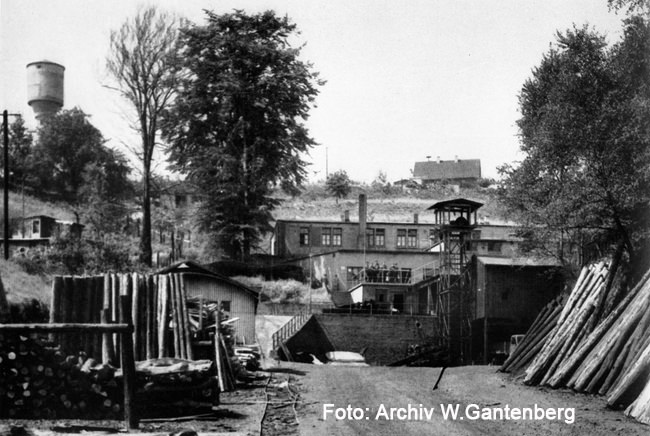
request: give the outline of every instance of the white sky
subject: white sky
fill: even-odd
[[[301,59],[312,62],[325,81],[307,125],[320,146],[311,151],[310,179],[324,179],[327,154],[330,172],[345,169],[353,180],[371,182],[382,169],[392,181],[408,177],[415,161],[427,159],[481,158],[484,177],[497,177],[496,166],[519,159],[515,121],[519,117],[517,97],[523,83],[554,39],[555,31],[589,23],[613,42],[620,38],[621,16],[608,11],[606,0],[409,0],[288,0],[244,1],[169,0],[156,2],[161,8],[174,11],[200,24],[204,19],[203,8],[223,13],[238,8],[251,13],[271,9],[282,15],[287,14],[300,30],[299,42],[306,43]],[[121,113],[119,95],[102,87],[106,80],[105,63],[110,33],[136,12],[138,2],[131,0],[0,0],[0,108],[22,113],[33,126],[33,114],[26,102],[26,63],[46,59],[65,65],[65,108],[81,107],[115,148],[125,150],[125,144],[137,145],[137,140]]]

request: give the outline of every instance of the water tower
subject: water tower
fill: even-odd
[[[37,120],[41,121],[43,117],[46,117],[54,114],[63,106],[64,96],[64,72],[65,68],[61,65],[50,61],[38,61],[27,64],[27,91],[28,103],[34,111]]]

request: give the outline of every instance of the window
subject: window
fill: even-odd
[[[342,228],[334,228],[332,232],[332,245],[335,246],[341,246],[342,244]]]
[[[487,249],[491,252],[500,252],[501,250],[501,242],[495,241],[489,241],[487,245],[488,245]]]
[[[367,247],[381,247],[385,246],[385,229],[367,229]]]
[[[385,229],[376,229],[375,232],[375,245],[381,247],[385,246]]]
[[[221,307],[224,312],[230,312],[231,310],[231,302],[226,300],[223,300],[219,303],[221,303]]]
[[[310,239],[309,228],[307,227],[301,227],[300,229],[299,242],[301,246],[308,246],[310,243]]]
[[[375,243],[375,233],[374,229],[367,229],[366,232],[367,243],[367,247],[374,247]]]
[[[417,231],[416,229],[409,229],[408,232],[407,246],[410,248],[416,248],[418,244],[417,245],[418,240]]]
[[[406,247],[406,236],[407,234],[406,229],[397,229],[397,246],[398,248],[402,248]]]
[[[363,269],[362,267],[358,267],[354,266],[356,267],[347,267],[347,282],[355,282],[361,279],[362,275],[362,273],[361,275]]]
[[[332,228],[322,228],[321,239],[321,243],[323,246],[327,246],[331,245]]]

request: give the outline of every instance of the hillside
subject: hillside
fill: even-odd
[[[481,202],[485,205],[478,211],[478,221],[496,224],[505,224],[509,222],[500,209],[495,198],[494,190],[487,188],[479,188],[461,189],[458,193],[451,189],[440,188],[427,190],[407,191],[398,191],[387,194],[375,189],[356,188],[347,198],[338,201],[334,198],[326,194],[321,186],[306,186],[302,195],[295,197],[281,197],[282,203],[273,213],[275,219],[315,220],[340,220],[345,211],[349,209],[351,221],[358,221],[358,196],[360,192],[365,192],[367,196],[369,222],[411,222],[415,213],[419,215],[419,221],[425,223],[435,221],[433,212],[426,209],[438,201],[461,197]]]

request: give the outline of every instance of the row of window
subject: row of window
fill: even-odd
[[[321,245],[326,246],[342,246],[342,228],[323,227],[321,230]],[[306,246],[310,245],[310,233],[308,227],[300,227],[300,246]]]
[[[397,229],[396,247],[401,248],[418,248],[418,234],[417,229]],[[320,242],[322,246],[342,246],[342,228],[323,227],[321,230],[321,240]],[[386,243],[386,233],[385,229],[377,229],[369,228],[366,235],[367,247],[385,247]],[[310,246],[310,227],[300,227],[299,242],[301,246]]]

